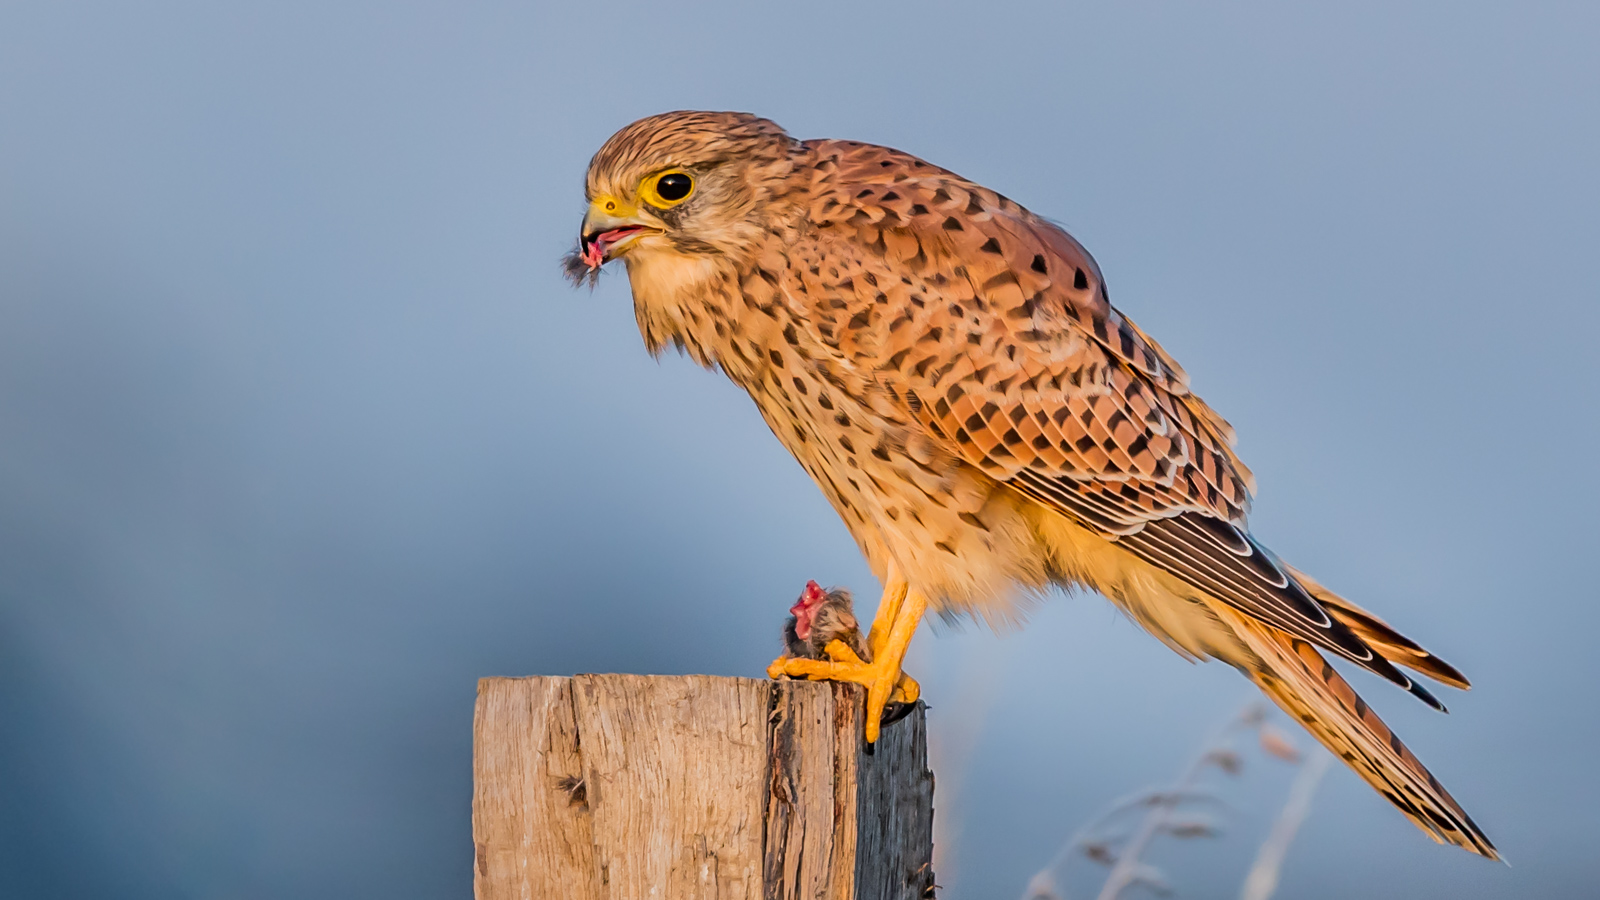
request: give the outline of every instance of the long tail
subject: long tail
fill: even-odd
[[[1261,663],[1244,671],[1271,700],[1300,722],[1318,740],[1436,841],[1450,843],[1493,860],[1501,858],[1493,845],[1464,810],[1322,656],[1307,642],[1291,637],[1218,603],[1213,606]]]
[[[1461,689],[1470,689],[1470,684],[1462,673],[1400,633],[1387,623],[1341,596],[1330,591],[1301,571],[1285,565],[1293,578],[1297,581],[1335,618],[1341,621],[1377,652],[1396,664],[1405,666],[1445,684]]]

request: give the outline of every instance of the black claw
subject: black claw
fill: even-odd
[[[880,727],[894,724],[909,715],[915,709],[916,703],[891,703],[885,705],[880,722]]]

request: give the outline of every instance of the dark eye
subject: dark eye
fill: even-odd
[[[670,203],[687,199],[693,188],[693,181],[689,175],[679,172],[662,175],[656,183],[656,193],[664,200]]]
[[[641,199],[652,206],[663,209],[673,207],[689,198],[694,193],[695,185],[693,177],[681,169],[670,169],[645,178],[640,185],[639,192]]]

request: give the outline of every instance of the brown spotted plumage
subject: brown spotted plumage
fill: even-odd
[[[612,136],[590,163],[586,187],[590,210],[567,270],[579,281],[615,257],[627,264],[640,331],[652,353],[671,345],[736,382],[836,508],[886,589],[863,654],[839,648],[827,660],[779,659],[770,673],[862,682],[875,711],[916,685],[899,672],[904,650],[925,608],[1004,621],[1025,600],[1052,586],[1099,590],[1170,647],[1192,659],[1217,658],[1236,666],[1433,837],[1494,858],[1494,848],[1465,813],[1323,660],[1326,651],[1393,681],[1436,707],[1439,701],[1395,664],[1463,688],[1461,675],[1381,621],[1280,562],[1250,535],[1246,521],[1254,479],[1234,452],[1232,428],[1193,392],[1179,365],[1111,304],[1099,266],[1071,236],[1007,198],[903,152],[850,141],[796,141],[768,120],[737,113],[676,112],[643,119]],[[878,717],[868,714],[868,740],[876,738]]]

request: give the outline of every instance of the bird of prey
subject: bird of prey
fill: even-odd
[[[1498,853],[1469,816],[1329,664],[1324,653],[1367,669],[1443,709],[1401,666],[1462,689],[1463,675],[1380,620],[1276,558],[1246,525],[1254,478],[1235,453],[1233,428],[1194,393],[1174,358],[1111,304],[1099,266],[1075,238],[1006,197],[904,152],[855,141],[797,140],[772,121],[744,113],[679,111],[640,119],[609,138],[589,162],[585,188],[589,206],[566,270],[575,282],[592,281],[610,259],[626,263],[639,330],[650,353],[673,347],[745,388],[769,427],[826,494],[885,587],[862,655],[829,643],[825,659],[780,657],[769,674],[855,682],[867,688],[866,740],[875,741],[890,696],[916,691],[900,664],[925,610],[1001,621],[1048,587],[1097,590],[1170,648],[1192,660],[1217,659],[1234,666],[1428,834],[1490,858]]]

